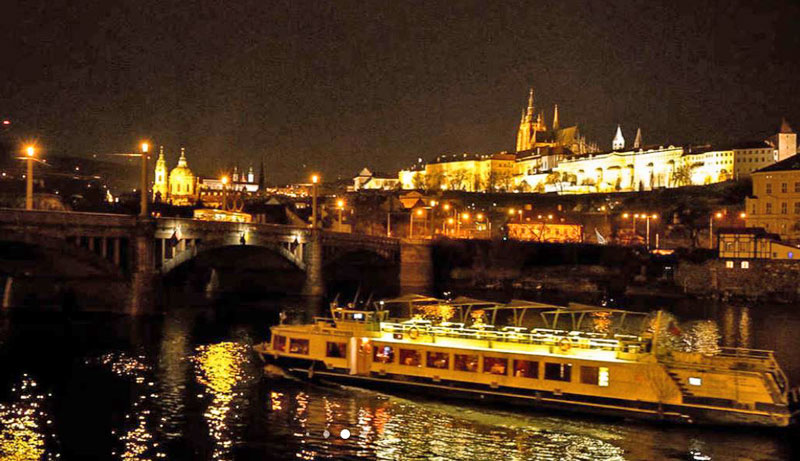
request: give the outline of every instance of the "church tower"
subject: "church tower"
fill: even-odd
[[[633,146],[633,149],[641,149],[643,146],[641,127],[637,128],[637,131]]]
[[[619,150],[624,149],[625,145],[625,140],[622,134],[620,125],[618,125],[614,138],[612,142],[612,150]]]
[[[516,149],[518,152],[531,149],[535,143],[535,136],[537,125],[534,121],[534,91],[532,87],[529,92],[528,106],[522,117],[517,137]]]
[[[784,117],[779,132],[771,137],[768,141],[777,151],[777,157],[776,161],[780,161],[797,154],[797,135]]]
[[[155,169],[153,189],[153,201],[167,201],[168,196],[167,195],[168,188],[167,179],[167,168],[163,150],[163,146],[160,146],[159,156],[156,162]]]
[[[556,103],[554,106],[553,127],[552,125],[553,131],[555,131],[559,130],[559,126],[558,107]]]

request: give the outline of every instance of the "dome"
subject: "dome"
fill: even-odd
[[[188,166],[185,154],[185,149],[181,148],[181,155],[178,161],[178,165],[170,171],[169,178],[169,192],[171,197],[176,198],[183,196],[190,196],[194,194],[195,190],[195,176]]]

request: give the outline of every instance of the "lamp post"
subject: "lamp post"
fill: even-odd
[[[414,214],[415,216],[415,213],[418,217],[422,217],[424,213],[422,208],[417,208],[419,209],[414,210],[410,213],[409,232],[409,238],[412,238],[413,236]]]
[[[646,227],[647,231],[646,238],[646,246],[649,251],[650,248],[650,221],[651,219],[655,220],[659,218],[657,214],[653,214],[651,215],[646,215]]]
[[[222,200],[221,207],[219,207],[223,210],[227,210],[227,191],[228,177],[226,176],[222,176],[221,180],[222,186]]]
[[[27,173],[26,180],[26,210],[33,210],[33,165],[35,153],[35,147],[31,145],[26,148]]]
[[[713,249],[713,222],[714,218],[720,219],[724,216],[722,212],[717,212],[709,216],[709,249]]]
[[[315,229],[317,228],[317,196],[318,192],[317,189],[317,185],[319,181],[319,175],[315,174],[311,176],[312,184],[312,228]]]
[[[148,214],[147,173],[147,156],[149,149],[149,144],[146,142],[141,142],[141,168],[140,189],[140,217],[147,217],[149,213]]]
[[[345,205],[345,203],[343,199],[339,199],[337,202],[338,214],[339,229],[341,232],[343,223],[342,221],[342,217],[343,209]]]

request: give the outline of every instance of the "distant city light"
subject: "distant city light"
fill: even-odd
[[[6,126],[11,124],[11,121],[9,120],[3,120],[3,125],[7,125]]]

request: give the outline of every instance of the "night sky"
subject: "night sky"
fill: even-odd
[[[179,146],[186,146],[190,165],[199,174],[215,175],[227,165],[257,166],[263,155],[270,183],[299,181],[313,168],[330,177],[350,177],[364,166],[387,172],[442,153],[512,151],[519,118],[531,84],[550,124],[553,103],[558,103],[562,125],[577,122],[588,139],[608,149],[618,122],[630,143],[639,125],[647,143],[721,142],[762,138],[775,132],[783,115],[797,128],[800,122],[800,6],[788,1],[595,1],[415,2],[340,1],[190,0],[138,0],[83,2],[72,0],[12,0],[3,2],[0,17],[0,116],[13,120],[15,137],[36,137],[49,153],[84,155],[130,151],[143,136],[167,147],[169,167],[174,166]]]

